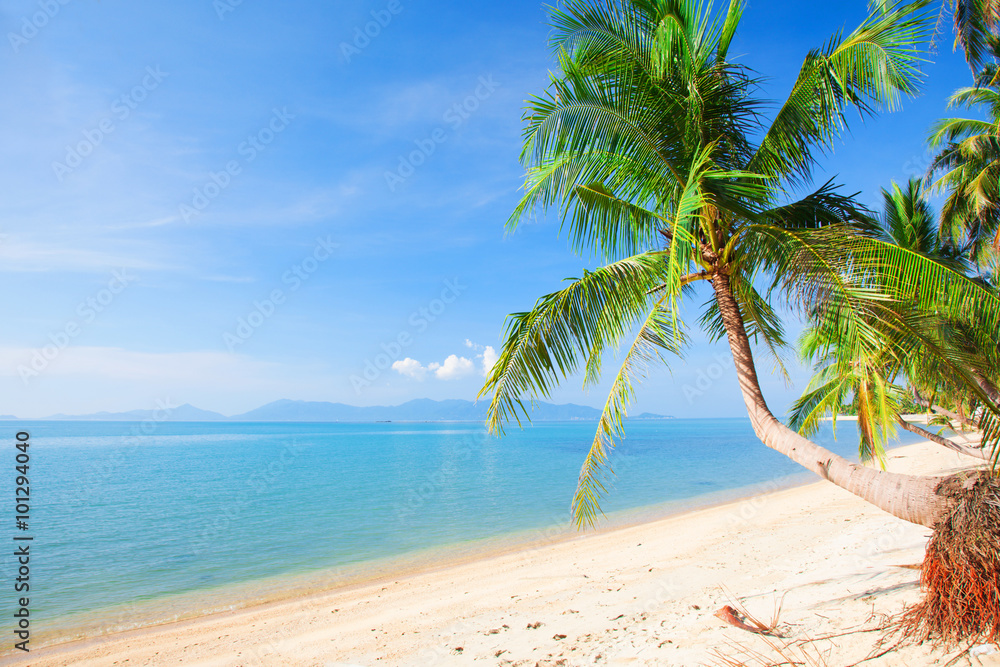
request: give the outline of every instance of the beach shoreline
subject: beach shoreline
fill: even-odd
[[[743,501],[749,498],[813,483],[815,477],[804,471],[739,487],[719,490],[692,497],[610,512],[601,519],[598,533],[591,529],[580,532],[570,523],[568,511],[563,522],[460,543],[434,546],[404,554],[333,567],[318,568],[309,572],[285,574],[207,589],[174,594],[144,601],[85,612],[39,624],[47,630],[41,641],[34,639],[35,650],[92,640],[241,610],[266,606],[334,591],[346,591],[395,579],[433,572],[485,559],[533,550],[606,532],[618,530]],[[0,650],[0,660],[16,653]]]
[[[423,567],[264,604],[41,648],[24,657],[6,654],[3,664],[62,665],[100,665],[128,659],[128,664],[281,665],[458,664],[477,660],[492,664],[613,664],[710,664],[711,652],[734,642],[759,642],[759,638],[723,624],[712,615],[731,595],[741,599],[755,614],[767,616],[765,598],[785,595],[783,618],[810,611],[799,589],[829,595],[874,582],[881,584],[852,602],[840,599],[840,621],[793,622],[791,628],[816,635],[865,622],[862,611],[882,604],[882,613],[894,613],[915,600],[917,571],[896,566],[919,563],[928,530],[898,521],[827,483],[818,482],[742,498],[668,516],[584,534],[569,533],[550,539]],[[891,450],[890,469],[921,474],[946,473],[976,462],[929,442]],[[818,567],[828,572],[818,582],[799,582]],[[816,546],[833,541],[835,548],[827,554]],[[860,633],[855,641],[871,641],[871,633]],[[862,646],[844,648],[840,640],[837,650],[860,651]]]

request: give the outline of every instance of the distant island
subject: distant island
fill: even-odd
[[[227,416],[185,404],[169,411],[168,421],[209,422],[372,422],[483,421],[486,417],[487,404],[455,399],[438,401],[418,398],[396,406],[375,406],[361,407],[338,403],[281,399],[239,415]],[[552,421],[597,420],[601,414],[599,409],[573,404],[555,404],[537,401],[531,410],[531,421]],[[163,420],[163,410],[133,410],[119,413],[103,412],[81,415],[56,414],[38,421],[141,421],[149,419]],[[662,420],[674,417],[648,413],[643,413],[629,418],[635,420]],[[0,420],[18,419],[14,416],[3,415]]]

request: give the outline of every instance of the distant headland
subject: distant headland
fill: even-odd
[[[487,404],[457,399],[445,400],[415,399],[396,406],[354,406],[338,403],[281,399],[241,414],[228,416],[186,404],[167,409],[147,410],[135,410],[124,412],[102,412],[80,415],[55,414],[37,421],[142,421],[148,419],[161,421],[214,422],[370,422],[481,421],[486,419]],[[555,404],[537,401],[531,408],[531,421],[598,420],[601,411],[592,407],[573,404]],[[674,417],[648,413],[643,413],[629,418],[640,420],[662,420]],[[9,415],[1,415],[0,419],[18,419]]]

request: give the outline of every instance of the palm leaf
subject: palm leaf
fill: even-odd
[[[811,52],[806,58],[792,91],[770,126],[749,166],[752,171],[769,175],[801,179],[807,178],[815,161],[814,148],[827,149],[846,127],[845,110],[852,105],[864,115],[879,109],[894,110],[902,95],[914,94],[919,84],[920,45],[925,42],[929,34],[928,16],[921,12],[928,2],[920,2],[896,5],[889,12],[876,7],[862,25],[845,38],[835,34],[824,49]]]
[[[609,452],[614,446],[615,440],[624,438],[624,420],[627,415],[627,408],[634,398],[634,384],[642,378],[646,364],[652,361],[663,361],[662,352],[667,351],[679,354],[682,340],[674,326],[676,314],[669,309],[669,296],[665,294],[654,304],[627,353],[613,382],[600,417],[596,433],[583,463],[572,503],[572,512],[578,526],[593,525],[600,511],[599,499],[607,490],[604,479],[613,474],[609,461]]]
[[[607,346],[615,344],[647,312],[651,290],[665,281],[666,267],[662,253],[649,253],[625,259],[586,273],[567,287],[539,299],[531,311],[510,316],[498,360],[493,367],[479,396],[492,393],[487,419],[490,431],[503,433],[503,424],[514,419],[520,425],[520,416],[528,414],[520,398],[525,392],[547,397],[555,383],[576,371],[581,361],[593,364]]]

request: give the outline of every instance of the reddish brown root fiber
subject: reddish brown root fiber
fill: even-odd
[[[1000,480],[985,471],[946,478],[938,489],[938,493],[951,499],[955,505],[953,511],[935,526],[921,569],[921,580],[925,598],[904,615],[901,628],[907,638],[919,641],[927,640],[949,644],[978,640],[1000,642]]]

